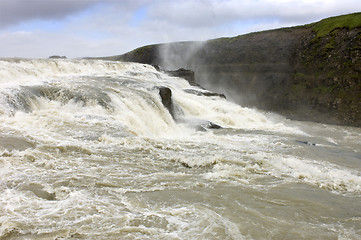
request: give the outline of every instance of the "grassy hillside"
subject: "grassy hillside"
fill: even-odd
[[[328,34],[336,29],[340,29],[345,28],[349,30],[359,27],[361,27],[361,13],[355,13],[351,14],[334,17],[332,17],[325,19],[324,19],[314,24],[310,24],[312,25],[312,30],[316,33],[316,37],[319,38],[324,37]]]

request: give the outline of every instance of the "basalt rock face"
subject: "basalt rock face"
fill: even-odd
[[[202,43],[196,42],[184,42],[154,45],[137,49],[124,55],[107,58],[113,60],[132,61],[159,65],[164,69],[171,69],[186,68],[195,72],[195,82],[212,91],[225,93],[228,98],[244,106],[256,107],[264,110],[278,112],[292,119],[355,126],[361,127],[361,13],[354,14],[342,16],[299,27],[279,29],[255,33],[229,38],[223,38],[211,40]]]
[[[167,87],[160,87],[159,90],[159,94],[161,98],[162,102],[162,103],[164,106],[169,112],[172,116],[174,119],[175,117],[173,108],[172,95],[172,90]]]
[[[207,90],[201,89],[184,89],[184,91],[188,93],[193,94],[200,96],[213,97],[217,97],[226,99],[226,96],[224,94],[220,93],[215,93]]]
[[[293,67],[294,71],[288,83],[287,95],[283,96],[283,101],[287,100],[288,111],[293,108],[300,109],[304,108],[304,120],[320,117],[319,121],[355,126],[361,127],[361,28],[347,29],[343,28],[334,30],[322,38],[318,38],[312,35],[308,35],[301,38],[296,47],[296,53],[294,59]]]
[[[175,121],[185,121],[178,115],[182,115],[184,114],[179,114],[179,110],[177,115],[176,107],[173,102],[172,97],[172,92],[170,88],[166,87],[159,87],[159,95],[161,99],[163,105],[169,112]],[[199,123],[197,123],[193,126],[196,130],[200,131],[204,131],[208,129],[218,129],[222,128],[221,126],[210,121],[206,120],[199,120]]]
[[[167,74],[173,76],[183,78],[187,80],[190,84],[191,85],[197,85],[195,81],[195,75],[193,71],[184,69],[185,68],[180,68],[180,69],[173,71],[166,71]]]

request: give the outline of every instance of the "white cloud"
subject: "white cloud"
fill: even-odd
[[[100,1],[98,0],[82,0],[78,1],[62,0],[50,0],[52,1],[44,0],[0,0],[0,27],[7,26],[14,24],[20,23],[24,21],[38,19],[57,19],[62,18],[70,14],[78,12]]]
[[[203,40],[225,36],[233,36],[253,31],[304,24],[319,20],[326,17],[360,11],[361,7],[358,0],[314,0],[257,0],[186,0],[182,1],[170,0],[70,0],[0,0],[0,41],[1,45],[0,56],[46,57],[53,54],[66,55],[70,57],[95,56],[103,56],[120,54],[140,46],[155,43],[191,40]],[[55,20],[62,22],[61,27],[55,31],[50,31],[40,25],[33,29],[22,29],[18,22],[28,22],[35,19],[45,22]]]

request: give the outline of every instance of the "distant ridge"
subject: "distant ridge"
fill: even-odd
[[[195,71],[196,82],[213,91],[225,93],[229,99],[245,106],[256,107],[264,110],[277,112],[293,119],[354,126],[361,127],[361,12],[324,19],[318,22],[301,26],[271,30],[247,34],[229,38],[220,38],[202,42],[181,42],[151,45],[139,48],[125,54],[102,58],[110,60],[131,61],[159,65],[163,68],[168,69],[186,68]]]

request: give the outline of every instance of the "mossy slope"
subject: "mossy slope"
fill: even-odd
[[[316,37],[319,38],[325,37],[328,34],[336,29],[346,29],[351,30],[358,27],[361,27],[361,14],[359,13],[354,13],[352,14],[344,15],[335,17],[327,18],[320,21],[314,24],[310,24],[312,25],[312,30],[316,33]]]

